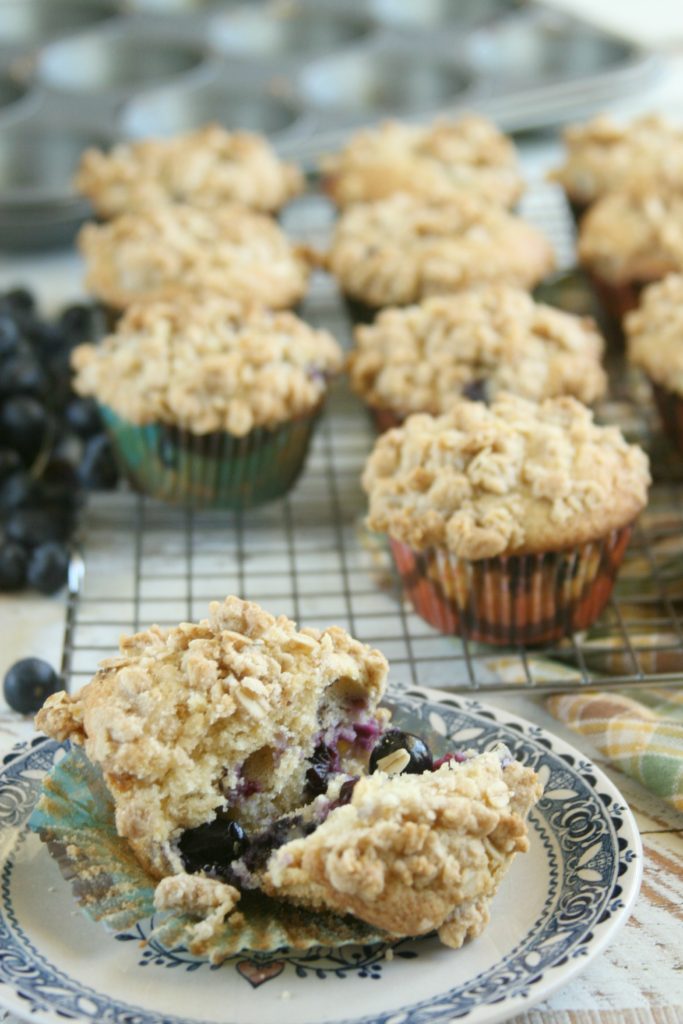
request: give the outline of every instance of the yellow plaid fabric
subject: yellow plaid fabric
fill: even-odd
[[[553,715],[581,734],[589,736],[600,752],[622,771],[640,782],[652,792],[671,803],[678,810],[683,812],[683,690],[649,689],[629,692],[629,696],[619,692],[586,692],[559,695],[548,698],[548,707]]]

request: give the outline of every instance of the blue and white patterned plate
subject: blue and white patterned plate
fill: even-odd
[[[0,777],[0,1003],[20,1016],[51,1024],[67,1019],[112,1024],[358,1024],[440,1024],[462,1018],[469,1024],[494,1024],[542,999],[588,964],[627,919],[639,888],[642,853],[637,827],[620,794],[602,773],[567,744],[530,723],[479,704],[432,691],[414,691],[393,701],[396,724],[427,737],[436,754],[455,747],[483,750],[500,741],[541,774],[546,790],[530,821],[531,851],[516,859],[493,904],[491,924],[482,936],[458,951],[448,950],[432,938],[398,942],[392,946],[319,950],[300,955],[236,956],[216,969],[181,950],[168,951],[144,942],[151,926],[145,921],[129,932],[111,935],[77,910],[69,888],[38,838],[25,827],[45,776],[61,747],[41,737],[7,755]]]

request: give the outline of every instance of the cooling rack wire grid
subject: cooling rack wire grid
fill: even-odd
[[[342,625],[363,641],[378,646],[390,660],[392,687],[435,686],[456,692],[531,689],[542,692],[590,686],[654,686],[682,679],[683,655],[683,464],[662,436],[646,384],[627,375],[620,360],[610,367],[611,393],[597,412],[602,421],[616,423],[650,452],[654,479],[649,506],[638,521],[610,603],[594,628],[550,648],[497,650],[463,639],[441,636],[414,613],[403,595],[386,546],[363,527],[366,504],[359,477],[374,436],[369,420],[343,380],[335,385],[311,449],[305,473],[289,496],[271,505],[242,514],[169,507],[125,491],[96,495],[88,506],[81,535],[82,555],[72,566],[63,655],[63,672],[74,689],[91,677],[100,659],[116,651],[119,636],[150,624],[168,625],[205,616],[209,602],[233,592],[308,626]],[[542,228],[554,243],[561,267],[573,262],[573,227],[562,197],[551,185],[535,184],[522,204],[522,214]],[[349,343],[349,326],[331,281],[321,274],[314,278],[303,316]],[[327,202],[314,193],[292,205],[284,224],[293,235],[315,244],[323,243],[332,217]]]

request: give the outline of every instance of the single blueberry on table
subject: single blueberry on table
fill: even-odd
[[[370,773],[374,773],[378,768],[379,761],[391,754],[403,749],[409,754],[410,760],[403,772],[407,774],[421,774],[426,771],[431,771],[433,767],[433,759],[430,749],[422,738],[416,735],[392,728],[383,735],[373,749],[369,763]]]
[[[91,306],[84,304],[74,304],[63,309],[58,318],[58,323],[63,336],[70,347],[82,342],[96,340],[97,326],[96,320],[97,316],[95,309]]]
[[[49,389],[48,381],[45,372],[37,360],[32,356],[20,352],[5,359],[0,376],[0,397],[10,397],[18,395],[30,395],[40,398],[44,397]]]
[[[65,544],[54,541],[48,541],[37,546],[31,553],[28,566],[27,578],[29,585],[43,594],[52,595],[62,588],[67,582],[70,558],[68,549]]]
[[[27,287],[15,287],[5,292],[0,298],[1,303],[13,312],[26,314],[34,311],[36,306],[36,301],[32,292]]]
[[[11,709],[22,714],[29,714],[37,712],[48,697],[62,687],[61,679],[51,666],[42,659],[32,657],[19,660],[8,670],[4,678],[3,690],[5,699]]]
[[[0,545],[0,591],[6,592],[20,590],[26,582],[28,559],[27,551],[18,543],[11,541],[6,541]]]
[[[0,514],[6,514],[11,510],[31,504],[38,500],[39,488],[34,479],[26,471],[18,470],[7,475],[4,479],[0,480]]]

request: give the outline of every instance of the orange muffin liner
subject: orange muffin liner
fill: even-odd
[[[392,553],[406,592],[417,614],[443,633],[463,636],[474,641],[501,646],[552,644],[573,632],[587,628],[599,617],[609,598],[632,532],[631,523],[594,541],[570,549],[523,555],[499,556],[475,561],[461,558],[444,548],[433,547],[418,551],[390,537]]]

